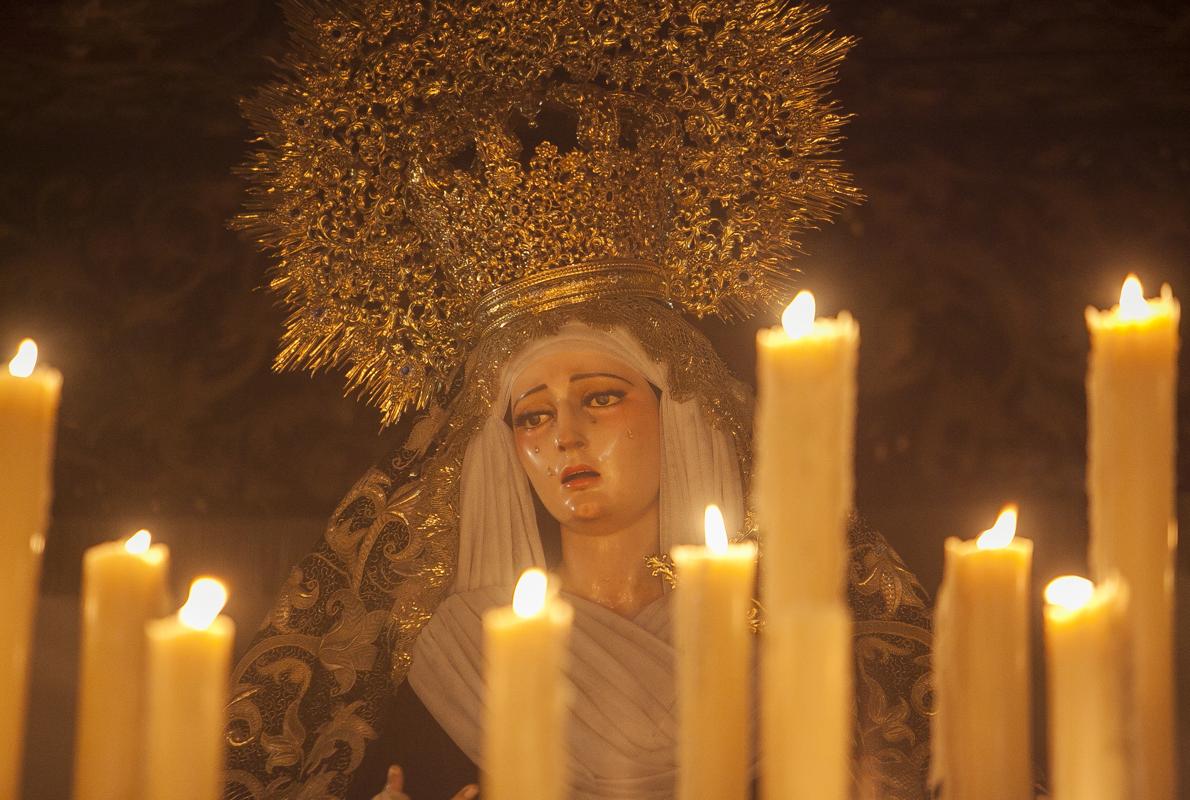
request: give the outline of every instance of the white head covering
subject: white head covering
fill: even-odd
[[[729,434],[710,425],[695,397],[676,403],[669,393],[668,365],[650,358],[635,338],[621,326],[606,332],[578,322],[570,322],[555,335],[530,342],[512,358],[502,371],[500,388],[488,418],[468,446],[462,468],[459,559],[453,593],[490,586],[512,586],[521,572],[531,566],[546,567],[528,478],[516,457],[512,432],[504,420],[510,402],[512,384],[526,366],[545,355],[562,350],[599,350],[631,366],[661,391],[660,405],[661,471],[659,506],[661,553],[668,553],[672,545],[703,542],[703,515],[706,504],[715,503],[722,509],[729,531],[739,530],[745,515],[737,452]]]

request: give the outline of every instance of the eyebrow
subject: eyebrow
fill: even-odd
[[[589,372],[585,373],[577,373],[571,376],[570,381],[572,383],[589,378],[596,377],[607,377],[615,379],[631,385],[631,381],[619,375],[613,373],[603,372]],[[516,398],[513,402],[514,405],[530,395],[547,388],[546,384],[543,383],[529,389]]]

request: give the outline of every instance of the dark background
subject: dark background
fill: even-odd
[[[366,466],[400,441],[401,431],[380,432],[377,413],[341,396],[338,376],[276,375],[268,368],[283,314],[264,289],[266,261],[225,226],[243,197],[231,168],[244,158],[250,133],[238,114],[237,99],[268,78],[286,43],[280,14],[272,0],[64,0],[0,6],[0,352],[33,335],[64,376],[53,521],[46,557],[30,735],[27,798],[67,796],[79,558],[84,547],[147,526],[173,547],[179,588],[200,570],[227,576],[243,636],[250,635],[290,564],[319,536],[323,520]],[[1085,571],[1085,305],[1111,305],[1126,271],[1137,271],[1152,294],[1163,280],[1190,299],[1190,8],[1183,2],[924,0],[885,3],[841,0],[832,5],[831,25],[862,40],[844,66],[837,95],[854,116],[842,154],[869,200],[808,240],[803,270],[825,313],[848,307],[863,324],[857,478],[859,508],[895,543],[932,592],[940,579],[942,539],[972,535],[991,524],[1002,501],[1021,502],[1021,532],[1037,542],[1037,588],[1059,572]],[[754,325],[732,330],[705,326],[741,377],[752,379]],[[1190,417],[1184,355],[1180,390],[1179,505],[1186,520]],[[1188,588],[1190,558],[1183,547],[1181,587]]]

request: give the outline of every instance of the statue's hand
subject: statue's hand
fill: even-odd
[[[403,788],[404,781],[403,770],[397,764],[389,767],[385,788],[372,800],[411,800],[408,795],[404,793]],[[478,796],[479,790],[478,786],[473,784],[462,787],[450,800],[473,800]]]

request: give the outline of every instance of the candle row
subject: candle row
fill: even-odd
[[[1033,542],[1015,536],[1016,507],[1004,509],[994,526],[972,541],[946,540],[945,577],[938,601],[934,658],[937,705],[933,736],[933,780],[948,800],[992,800],[1033,798],[1029,599]],[[1117,577],[1097,585],[1084,577],[1067,575],[1052,580],[1045,589],[1044,628],[1052,798],[1059,800],[1128,800],[1139,780],[1139,768],[1129,766],[1135,744],[1129,728],[1127,590]]]
[[[221,612],[227,600],[226,588],[214,578],[200,577],[191,584],[188,599],[175,615],[164,617],[170,550],[163,544],[152,544],[149,532],[142,530],[122,542],[109,542],[89,548],[84,556],[82,595],[83,635],[75,745],[74,800],[215,800],[221,796],[223,781],[225,709],[235,624]]]
[[[1087,382],[1090,563],[1099,585],[1077,575],[1058,578],[1046,587],[1045,627],[1052,800],[1173,800],[1176,792],[1173,645],[1173,575],[1176,540],[1173,455],[1179,307],[1167,285],[1157,299],[1146,300],[1136,276],[1127,277],[1118,306],[1106,311],[1087,309],[1091,348]],[[932,778],[945,800],[1026,800],[1033,797],[1029,639],[1029,594],[1032,542],[1014,538],[1015,510],[1008,510],[995,527],[973,541],[947,540],[944,578],[936,616],[935,669],[937,709],[934,721]]]
[[[169,552],[163,544],[152,544],[149,531],[140,531],[125,540],[90,547],[84,555],[81,613],[82,637],[73,794],[74,800],[217,800],[222,790],[226,691],[234,634],[232,621],[220,613],[226,601],[226,589],[215,579],[201,578],[192,583],[189,599],[175,616],[158,619],[165,611]],[[0,505],[0,563],[6,564],[6,580],[0,582],[0,651],[9,654],[0,664],[0,797],[18,798],[31,637],[51,491],[52,451],[62,375],[37,363],[36,343],[25,339],[0,380],[0,480],[5,502]]]

